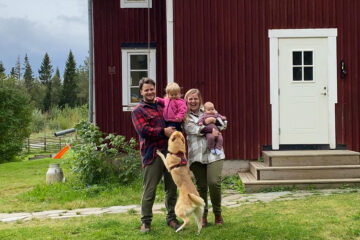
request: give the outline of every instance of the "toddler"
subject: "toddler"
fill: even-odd
[[[212,154],[220,155],[223,143],[223,139],[221,133],[216,125],[222,125],[226,119],[226,117],[221,115],[217,113],[214,107],[214,104],[210,102],[206,102],[204,105],[204,113],[200,118],[198,122],[199,125],[206,125],[202,132],[206,134],[208,148],[209,148]],[[217,122],[206,124],[205,121],[206,119],[211,117],[215,118]],[[213,134],[213,129],[215,129],[219,132],[219,134],[216,138]]]
[[[163,116],[167,127],[171,126],[176,128],[177,131],[182,131],[182,129],[181,124],[187,111],[187,108],[185,100],[181,98],[181,91],[180,86],[176,83],[169,83],[166,88],[166,96],[165,98],[161,98],[157,97],[157,101],[160,105],[164,107],[163,112]]]

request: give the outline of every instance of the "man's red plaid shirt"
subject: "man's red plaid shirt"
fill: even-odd
[[[131,119],[137,133],[138,133],[140,142],[140,148],[142,160],[142,166],[144,167],[147,165],[151,164],[156,157],[157,156],[156,151],[158,149],[162,151],[167,149],[168,139],[164,134],[165,122],[163,118],[163,108],[156,103],[148,103],[141,101],[138,106],[137,105],[131,114]]]

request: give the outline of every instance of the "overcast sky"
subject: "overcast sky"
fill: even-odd
[[[82,64],[85,58],[88,54],[89,45],[88,40],[88,15],[87,0],[0,0],[0,60],[4,65],[8,74],[15,65],[19,55],[23,67],[24,57],[27,52],[35,77],[38,77],[38,71],[45,53],[49,54],[54,70],[59,67],[62,76],[68,54],[71,48],[75,58],[77,65]]]

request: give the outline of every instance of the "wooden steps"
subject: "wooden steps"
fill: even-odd
[[[320,188],[330,188],[339,187],[345,185],[360,185],[360,153],[346,150],[312,150],[310,151],[263,151],[264,162],[250,162],[250,172],[244,173],[238,173],[241,179],[247,192],[250,192],[279,187],[294,188],[302,189],[311,187]]]
[[[360,153],[352,151],[346,150],[308,150],[306,151],[263,151],[264,161],[268,166],[309,166],[344,165],[360,165]]]

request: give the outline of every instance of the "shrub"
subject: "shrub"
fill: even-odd
[[[78,123],[82,120],[88,119],[88,107],[85,103],[85,105],[72,108],[66,105],[63,109],[56,106],[53,106],[48,113],[44,113],[38,109],[33,110],[33,121],[31,129],[33,133],[37,133],[41,131],[50,129],[55,131],[67,129],[72,128]]]
[[[26,137],[28,137],[30,133],[30,126],[32,115],[32,107],[30,103],[30,97],[26,93],[25,89],[19,86],[14,79],[1,76],[0,79],[0,163],[13,160],[16,155],[21,152],[23,143]]]
[[[31,132],[32,131],[34,133],[38,133],[43,130],[44,130],[46,119],[46,115],[42,113],[40,109],[35,109],[32,114]]]
[[[136,150],[137,142],[133,139],[127,142],[125,136],[110,134],[103,139],[103,134],[96,125],[83,121],[75,126],[77,133],[80,137],[81,141],[75,144],[73,148],[75,155],[73,162],[72,170],[77,176],[81,182],[87,185],[98,184],[105,184],[113,182],[119,182],[123,184],[127,184],[137,178],[141,173],[141,163],[138,150]]]
[[[84,120],[88,118],[88,107],[85,103],[85,105],[72,108],[67,105],[62,109],[61,109],[57,107],[53,107],[50,112],[49,121],[49,126],[51,129],[55,129],[59,130],[59,128],[61,129],[65,129],[72,128],[78,123],[82,120]]]

